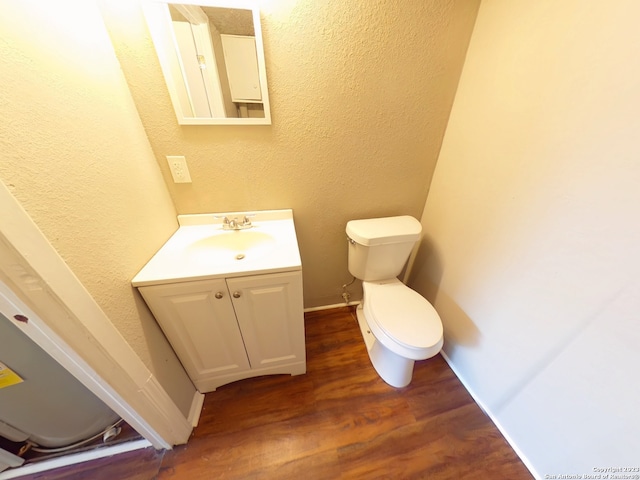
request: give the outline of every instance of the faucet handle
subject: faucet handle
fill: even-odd
[[[242,223],[245,226],[250,226],[251,224],[251,220],[249,219],[256,216],[256,214],[245,214]]]

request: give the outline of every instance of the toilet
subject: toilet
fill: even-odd
[[[421,237],[422,227],[418,220],[410,216],[389,217],[348,221],[346,231],[349,242],[348,267],[351,274],[363,282],[363,300],[356,310],[357,319],[373,366],[383,380],[391,386],[400,388],[408,385],[411,381],[415,361],[431,358],[440,352],[443,344],[443,327],[438,313],[426,299],[397,279],[416,243]]]

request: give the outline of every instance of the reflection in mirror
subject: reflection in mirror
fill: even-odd
[[[223,0],[202,0],[189,4],[168,2],[164,0],[148,0],[144,5],[145,15],[179,123],[189,125],[224,124],[271,124],[266,76],[266,72],[258,8],[238,7],[238,2],[230,2]]]

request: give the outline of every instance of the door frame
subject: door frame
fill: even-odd
[[[0,180],[0,209],[2,216],[0,223],[0,311],[83,384],[151,443],[157,449],[170,449],[173,445],[186,443],[199,413],[200,394],[196,393],[188,419],[184,415],[152,373],[126,341],[5,185]]]

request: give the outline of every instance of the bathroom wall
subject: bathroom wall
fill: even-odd
[[[640,224],[637,219],[640,202],[640,71],[637,19],[640,15],[640,3],[630,0],[608,2],[501,0],[484,0],[481,6],[423,216],[425,234],[411,284],[433,302],[445,325],[445,351],[457,373],[501,427],[539,478],[594,474],[598,468],[639,467],[640,431],[638,368],[640,361],[640,281]]]
[[[153,318],[130,285],[130,280],[157,249],[177,228],[176,213],[155,160],[95,2],[83,0],[62,0],[54,2],[13,0],[2,2],[0,9],[0,145],[2,152],[0,180],[4,182],[128,342],[160,382],[184,414],[188,413],[195,390]]]
[[[152,147],[179,214],[262,209],[293,208],[303,262],[305,307],[341,303],[341,285],[349,281],[344,227],[349,219],[400,214],[421,215],[479,3],[479,1],[435,0],[420,2],[358,2],[298,0],[264,1],[260,3],[273,126],[178,126],[140,8],[133,3],[101,1],[101,8]],[[193,184],[173,184],[166,163],[165,155],[186,155]],[[354,300],[360,295],[355,286]]]

